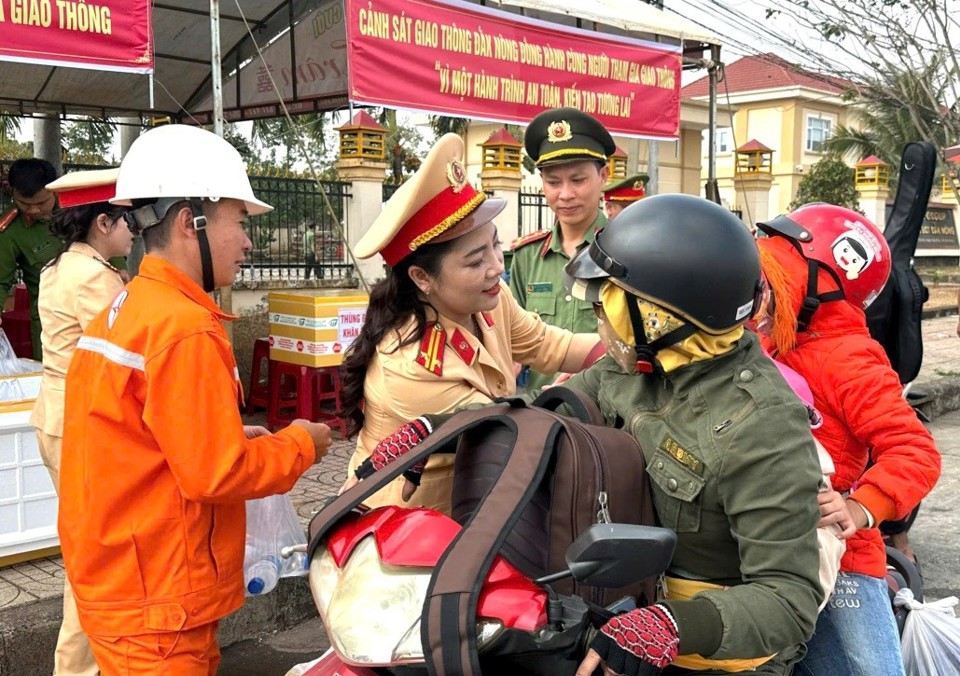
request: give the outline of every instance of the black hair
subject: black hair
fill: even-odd
[[[115,222],[124,216],[125,208],[113,205],[105,201],[56,210],[49,226],[51,233],[61,241],[61,249],[46,266],[55,266],[61,256],[73,243],[86,241],[91,228],[99,215],[104,214]]]
[[[9,185],[21,195],[28,198],[33,196],[47,185],[58,178],[57,173],[53,165],[44,160],[36,158],[18,159],[11,164],[8,174]]]
[[[364,418],[362,404],[366,369],[376,354],[378,346],[391,331],[396,331],[399,342],[396,349],[422,340],[427,324],[426,308],[429,304],[420,299],[418,288],[410,277],[409,271],[412,266],[419,267],[432,276],[439,274],[442,261],[457,242],[456,238],[445,242],[421,246],[390,270],[385,278],[371,288],[366,318],[359,335],[346,353],[342,369],[343,381],[341,393],[342,417],[347,421],[349,437],[362,429]],[[411,317],[415,318],[413,330],[406,336],[399,335],[400,328]]]

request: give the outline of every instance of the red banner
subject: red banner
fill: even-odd
[[[538,112],[551,107],[571,106],[595,116],[614,134],[671,139],[678,135],[681,54],[678,48],[570,28],[451,0],[345,0],[347,16],[348,80],[350,98],[356,102],[427,111],[436,114],[527,124]]]
[[[0,0],[0,60],[48,65],[143,73],[153,72],[152,0]]]

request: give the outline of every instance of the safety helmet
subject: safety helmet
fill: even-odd
[[[881,232],[869,219],[850,209],[824,203],[810,203],[787,215],[781,215],[766,223],[757,223],[758,229],[770,236],[785,237],[809,263],[807,293],[799,317],[801,330],[807,326],[820,303],[843,299],[864,311],[879,294],[886,283],[891,271],[891,257],[888,245]],[[817,269],[823,269],[833,277],[840,291],[819,293],[817,287]]]
[[[189,198],[201,198],[215,201],[224,198],[242,200],[250,216],[266,213],[274,208],[255,197],[241,155],[231,144],[215,134],[197,127],[179,124],[173,124],[154,128],[141,135],[131,146],[121,162],[116,194],[110,203],[129,206],[136,201],[169,199],[171,204]]]
[[[684,194],[664,194],[643,199],[629,206],[596,235],[595,240],[566,266],[567,282],[573,293],[585,300],[598,303],[600,289],[607,278],[633,295],[665,308],[709,334],[724,334],[741,325],[752,315],[760,291],[760,263],[755,241],[744,223],[728,210],[703,198]]]

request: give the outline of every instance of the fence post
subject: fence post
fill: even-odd
[[[351,158],[341,158],[338,162],[338,174],[341,180],[351,184],[351,197],[345,203],[345,235],[351,251],[372,224],[381,210],[383,199],[383,185],[388,166],[386,162],[367,159]],[[355,261],[359,274],[370,284],[383,276],[383,265],[379,256],[370,259]]]

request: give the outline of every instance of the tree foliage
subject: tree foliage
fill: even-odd
[[[791,211],[809,202],[824,202],[853,209],[859,211],[859,198],[855,186],[855,170],[848,166],[837,154],[828,154],[811,167],[811,171],[800,180],[795,200],[787,207]]]
[[[829,147],[858,159],[874,153],[896,168],[904,143],[923,140],[934,144],[940,151],[960,140],[960,0],[784,0],[767,14],[783,13],[794,19],[799,26],[819,33],[826,44],[795,42],[794,48],[806,53],[812,62],[819,63],[826,74],[847,79],[856,84],[849,98],[858,111],[855,121],[862,125],[862,132],[847,127],[839,128]]]
[[[66,123],[62,129],[62,143],[66,151],[65,162],[83,164],[104,165],[116,163],[112,151],[116,129],[116,124],[107,119],[84,117]]]

